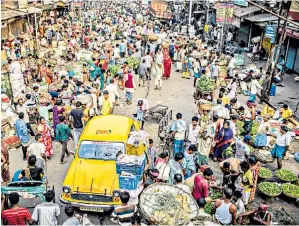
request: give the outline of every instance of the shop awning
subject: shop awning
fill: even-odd
[[[259,14],[245,18],[247,20],[253,22],[261,23],[269,21],[274,21],[278,20],[278,17],[267,13],[262,13],[264,14]]]
[[[261,11],[261,9],[255,6],[251,6],[249,7],[242,7],[234,8],[234,15],[237,17],[243,17],[250,14],[260,11]]]
[[[26,15],[26,13],[22,11],[18,11],[9,9],[10,10],[3,10],[2,8],[1,13],[1,20],[3,21],[8,20],[13,18],[22,16]]]

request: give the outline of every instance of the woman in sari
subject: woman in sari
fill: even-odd
[[[64,117],[66,113],[66,112],[64,107],[60,106],[62,105],[62,101],[60,100],[61,99],[57,100],[55,105],[53,107],[53,126],[52,126],[54,130],[54,138],[56,138],[56,126],[60,123],[59,116],[63,115]]]
[[[48,159],[51,155],[53,155],[54,154],[50,130],[47,125],[44,117],[40,117],[39,122],[39,124],[37,128],[38,132],[42,135],[43,140],[43,144],[46,146],[46,150],[45,153]]]
[[[130,68],[128,71],[128,74],[125,74],[124,77],[126,91],[125,95],[127,104],[132,104],[132,100],[134,91],[136,87],[136,86],[133,74],[132,75]]]
[[[186,52],[184,56],[183,66],[181,67],[183,67],[182,72],[182,78],[185,78],[190,79],[189,67],[188,62],[188,53]]]
[[[249,203],[253,201],[255,196],[257,186],[259,170],[260,170],[260,163],[256,161],[255,157],[251,156],[249,159],[250,169],[253,175],[253,188],[252,186],[251,190],[248,202],[249,202]]]
[[[165,53],[164,58],[163,65],[164,63],[164,71],[163,78],[169,79],[170,77],[171,70],[171,66],[172,62],[170,57],[168,53]]]
[[[216,161],[222,161],[222,154],[230,145],[233,142],[234,138],[233,132],[230,127],[230,123],[227,121],[225,121],[222,128],[221,128],[216,137],[215,142],[215,148],[213,156],[213,160]]]

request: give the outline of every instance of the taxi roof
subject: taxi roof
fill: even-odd
[[[126,141],[128,138],[130,132],[131,127],[134,123],[133,119],[125,116],[117,115],[108,115],[106,116],[96,116],[91,119],[87,124],[84,129],[80,137],[80,141],[86,140],[101,141]]]

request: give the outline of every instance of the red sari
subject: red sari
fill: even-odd
[[[166,57],[164,57],[164,72],[163,77],[168,78],[170,77],[171,70],[171,66],[172,62],[170,57],[168,56]]]
[[[43,140],[43,144],[45,145],[46,149],[45,153],[47,157],[52,155],[54,154],[53,149],[51,136],[49,128],[45,125],[40,124],[38,130],[41,132]]]

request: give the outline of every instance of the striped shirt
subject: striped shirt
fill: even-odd
[[[41,225],[57,225],[57,216],[59,216],[60,212],[59,205],[55,203],[49,202],[44,202],[44,203],[37,205],[34,210],[32,217],[35,221],[38,221],[38,224]]]
[[[31,215],[28,209],[21,207],[16,208],[18,209],[11,209],[3,210],[1,216],[1,218],[7,222],[7,225],[18,225],[25,226],[27,225],[27,221],[30,221],[31,219]]]
[[[137,207],[135,205],[127,204],[128,205],[124,205],[116,206],[112,214],[112,217],[116,218],[120,223],[125,223],[130,222],[131,218],[137,211]]]

